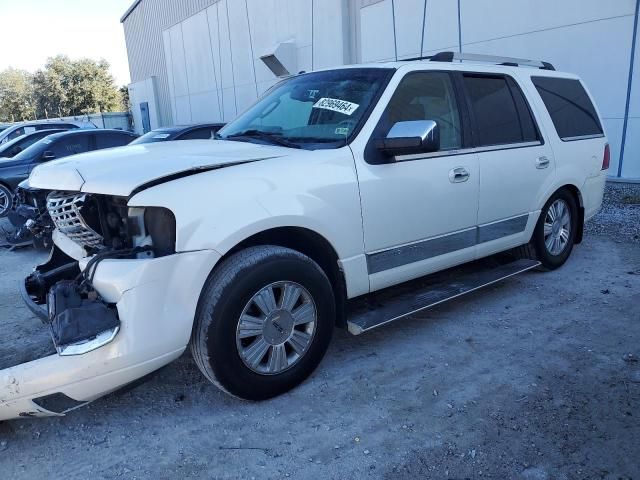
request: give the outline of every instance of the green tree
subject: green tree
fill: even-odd
[[[79,115],[100,112],[107,112],[120,111],[122,107],[122,95],[116,86],[113,78],[109,71],[109,64],[104,60],[97,61],[90,59],[70,60],[67,56],[61,55],[48,59],[44,69],[38,71],[34,74],[33,81],[38,115],[42,117],[47,116],[60,116]]]
[[[33,88],[32,77],[28,72],[11,68],[0,72],[0,121],[19,121],[36,118],[35,99]]]
[[[131,110],[130,96],[128,88],[126,85],[119,87],[119,91],[121,96],[121,110],[125,112],[127,112]]]
[[[79,115],[101,112],[110,112],[127,110],[123,90],[116,87],[112,76],[109,71],[109,64],[104,60],[81,59],[72,60],[62,54],[48,59],[44,67],[32,75],[27,72],[10,68],[0,73],[0,121],[18,121],[39,118]]]

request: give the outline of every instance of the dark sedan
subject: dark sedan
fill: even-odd
[[[73,130],[52,134],[35,143],[11,158],[0,159],[0,217],[6,216],[12,204],[13,192],[19,183],[27,178],[33,168],[44,162],[84,152],[127,145],[137,137],[134,133],[116,130],[90,129],[92,130]]]
[[[197,124],[185,126],[178,126],[161,128],[153,130],[141,136],[131,144],[139,144],[159,142],[179,140],[210,139],[214,139],[216,133],[226,124],[222,123],[208,123],[206,124]]]
[[[0,145],[0,157],[12,158],[16,155],[38,141],[52,134],[67,131],[67,129],[53,129],[51,130],[42,130],[27,134]]]

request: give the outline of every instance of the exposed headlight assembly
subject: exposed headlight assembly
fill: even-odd
[[[175,253],[176,237],[176,222],[174,214],[168,209],[161,207],[133,207],[129,209],[129,222],[133,245],[134,247],[147,246],[151,246],[156,257],[169,255]]]

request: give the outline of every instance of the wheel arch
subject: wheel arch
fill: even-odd
[[[267,229],[251,235],[235,245],[224,254],[221,261],[239,251],[249,247],[263,245],[275,245],[295,250],[307,256],[317,263],[329,279],[333,288],[336,304],[336,325],[342,327],[346,325],[346,316],[345,312],[346,300],[346,282],[344,274],[338,263],[339,257],[334,247],[324,236],[308,228],[295,226],[281,226]]]
[[[583,240],[584,224],[585,210],[584,205],[583,196],[580,190],[576,185],[568,183],[558,188],[552,195],[559,191],[564,190],[568,191],[573,197],[576,203],[576,206],[578,210],[577,227],[575,242],[576,244],[580,244]]]

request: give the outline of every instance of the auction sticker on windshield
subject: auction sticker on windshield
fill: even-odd
[[[330,98],[322,98],[313,105],[313,108],[317,108],[334,111],[345,114],[350,116],[359,106],[359,104],[357,104],[342,100]]]

